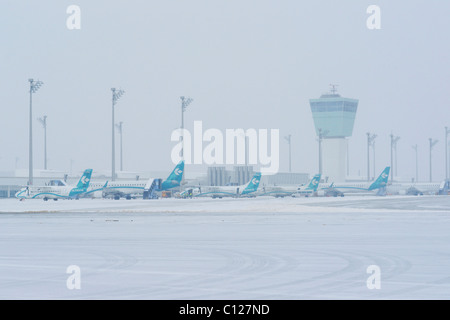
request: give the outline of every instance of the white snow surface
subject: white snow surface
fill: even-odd
[[[186,199],[164,198],[156,200],[132,200],[92,199],[45,201],[41,199],[29,199],[21,201],[17,199],[6,199],[0,200],[0,213],[30,213],[59,212],[135,212],[182,213],[233,212],[315,212],[319,211],[344,212],[352,211],[359,212],[373,212],[399,210],[422,210],[411,205],[414,201],[426,199],[429,203],[434,199],[443,200],[435,196],[423,196],[419,198],[408,196],[377,197],[373,196],[349,196],[344,198],[321,197],[305,198],[293,198],[289,197],[283,198],[264,197],[252,198],[225,198],[221,199],[203,198]],[[449,211],[448,206],[433,203],[426,206],[436,211]],[[389,202],[387,208],[380,208],[379,203]],[[402,203],[407,205],[397,206]]]
[[[338,198],[312,198],[200,199],[116,200],[73,200],[55,201],[5,199],[0,201],[0,299],[287,299],[450,299],[450,197],[441,196],[407,197],[355,197]],[[70,264],[80,267],[80,289],[68,289],[66,283],[71,274],[65,273]],[[380,268],[380,289],[369,289],[367,268],[373,264]]]

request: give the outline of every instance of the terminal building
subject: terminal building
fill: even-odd
[[[316,134],[319,140],[319,172],[326,181],[331,182],[345,182],[346,178],[346,171],[348,143],[348,138],[352,136],[353,128],[359,100],[341,97],[336,91],[334,85],[331,93],[324,94],[318,99],[310,99],[310,106],[315,126]]]
[[[208,167],[206,185],[213,186],[239,185],[245,184],[252,178],[254,174],[252,166],[240,165],[242,166],[234,166],[232,170],[226,170],[225,166],[212,166]]]

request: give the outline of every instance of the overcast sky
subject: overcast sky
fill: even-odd
[[[437,180],[444,178],[444,126],[450,126],[450,40],[450,1],[338,1],[212,0],[118,1],[95,0],[47,1],[2,0],[0,6],[0,171],[12,171],[18,156],[18,168],[28,167],[28,138],[29,78],[41,79],[45,84],[33,97],[34,118],[48,115],[48,156],[50,169],[69,170],[71,158],[75,169],[111,170],[111,87],[118,87],[127,91],[116,107],[116,121],[124,121],[124,168],[133,171],[169,170],[173,167],[169,153],[175,144],[169,140],[172,130],[180,126],[180,95],[191,96],[194,100],[185,114],[185,128],[192,129],[194,120],[203,120],[203,128],[235,128],[280,129],[280,136],[292,134],[293,171],[313,174],[318,171],[317,143],[308,100],[328,91],[330,83],[338,84],[338,91],[343,96],[360,100],[353,133],[350,142],[350,175],[366,175],[366,131],[376,133],[376,160],[378,171],[390,163],[390,133],[400,136],[398,144],[398,175],[408,180],[415,175],[414,151],[411,146],[417,143],[419,147],[419,178],[427,181],[429,176],[429,137],[440,139],[433,151],[433,177]],[[43,128],[34,119],[34,168],[43,168]],[[368,30],[366,7],[376,3],[381,9],[381,30]],[[68,30],[66,8],[73,3],[81,8],[81,30]],[[280,138],[280,171],[288,171],[288,144]],[[192,170],[202,169],[191,165]]]

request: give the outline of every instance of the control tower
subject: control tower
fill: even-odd
[[[316,134],[319,140],[319,172],[322,173],[322,177],[328,177],[328,182],[345,182],[346,174],[347,152],[348,137],[352,135],[355,117],[358,105],[358,100],[342,97],[336,93],[336,85],[331,85],[332,88],[330,93],[324,94],[318,99],[310,99],[310,105],[315,126]]]

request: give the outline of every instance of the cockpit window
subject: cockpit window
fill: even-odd
[[[61,180],[51,180],[48,185],[51,186],[66,186],[66,183]]]

